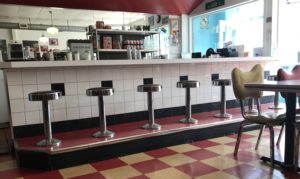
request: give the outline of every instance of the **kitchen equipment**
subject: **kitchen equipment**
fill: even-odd
[[[8,44],[8,61],[13,60],[22,60],[24,59],[23,46],[21,43],[12,43]]]
[[[128,46],[127,49],[127,59],[130,59],[131,61],[132,57],[132,50],[130,46]]]
[[[74,56],[74,60],[77,61],[81,60],[80,59],[80,55],[79,52],[75,51],[74,53],[73,51]]]
[[[91,54],[89,50],[86,50],[84,53],[84,60],[91,60]]]
[[[85,52],[85,51],[89,51],[90,52],[90,56],[94,55],[93,54],[93,48],[92,44],[90,40],[82,40],[70,39],[67,41],[68,47],[69,47],[71,52],[75,54],[75,52],[78,52],[80,57],[79,59],[86,59]],[[75,55],[74,55],[75,60],[77,60]]]
[[[68,61],[72,61],[72,52],[67,52],[67,59]]]
[[[67,55],[66,52],[59,51],[55,51],[53,52],[54,60],[55,61],[64,61]]]

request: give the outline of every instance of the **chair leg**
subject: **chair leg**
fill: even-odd
[[[237,156],[237,154],[239,147],[240,142],[242,133],[244,122],[245,121],[242,121],[240,126],[239,129],[236,143],[234,151],[234,156]]]
[[[280,144],[280,143],[283,131],[284,131],[285,125],[283,124],[280,131],[276,144],[278,147]]]
[[[295,170],[299,169],[298,168],[298,159],[299,151],[299,147],[300,133],[298,127],[296,131],[297,131],[297,132],[295,144],[294,158],[295,164]]]
[[[260,130],[256,144],[255,149],[256,150],[257,150],[259,145],[262,134],[265,128],[265,125],[262,125],[260,129]]]
[[[274,167],[274,130],[272,126],[268,126],[270,131],[270,156],[271,166]]]

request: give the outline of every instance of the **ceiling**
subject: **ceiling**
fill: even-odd
[[[53,21],[54,25],[59,25],[82,26],[87,26],[91,24],[95,24],[95,21],[100,20],[104,20],[106,24],[115,25],[123,25],[123,14],[124,16],[124,24],[127,24],[138,21],[143,21],[147,14],[141,13],[127,13],[119,12],[88,10],[68,9],[64,9],[44,7],[32,6],[14,5],[10,5],[0,4],[0,22],[4,22],[32,24],[45,24],[43,25],[51,24],[50,15],[49,11],[52,11],[53,17]]]
[[[137,12],[156,14],[175,15],[188,14],[204,0],[0,0],[0,3],[9,4],[27,5],[49,7],[58,7],[80,9],[99,10],[114,11]]]

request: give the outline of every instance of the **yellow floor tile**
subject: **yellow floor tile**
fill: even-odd
[[[251,131],[243,132],[243,133],[255,136],[258,136],[259,132],[259,130],[253,130]]]
[[[161,161],[171,166],[177,166],[182,165],[188,163],[195,162],[196,160],[190,157],[183,154],[174,154],[174,155],[163,157],[158,159]]]
[[[222,170],[236,166],[242,164],[242,163],[228,157],[224,156],[219,156],[217,157],[211,158],[203,160],[201,160],[201,162],[211,166],[220,170]]]
[[[225,137],[221,137],[210,139],[208,140],[210,141],[222,144],[231,143],[229,142],[234,142],[237,140],[234,138],[229,137],[223,136]]]
[[[182,145],[171,146],[173,147],[168,147],[168,149],[170,149],[174,151],[179,153],[183,153],[196,150],[200,149],[201,148],[188,144],[180,144]]]
[[[9,160],[11,161],[1,162],[0,165],[0,171],[5,171],[11,169],[17,168],[17,165],[15,160]]]
[[[165,169],[154,172],[146,174],[146,176],[152,179],[187,179],[191,178],[191,177],[184,173],[174,168],[168,168],[166,169]]]
[[[218,171],[213,173],[212,173],[197,177],[194,179],[238,179],[238,178],[234,176],[229,174],[222,171]]]
[[[128,164],[132,164],[141,162],[153,159],[154,158],[144,153],[136,153],[138,154],[134,154],[118,158]]]
[[[234,151],[234,147],[225,145],[216,145],[218,146],[209,147],[205,149],[216,153],[221,155],[225,155],[231,153],[235,152]]]
[[[81,165],[73,167],[71,167],[59,170],[59,171],[64,178],[70,178],[74,177],[88,174],[97,172],[98,171],[89,164],[84,164],[86,165]]]
[[[133,177],[141,175],[143,173],[141,173],[132,167],[130,166],[122,166],[117,168],[106,170],[100,172],[105,178],[114,179],[124,179]]]

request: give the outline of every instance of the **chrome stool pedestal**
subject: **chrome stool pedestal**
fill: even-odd
[[[184,123],[196,123],[199,121],[191,117],[191,100],[190,89],[193,88],[199,88],[200,86],[200,82],[198,81],[184,80],[182,81],[177,82],[177,87],[180,88],[185,88],[186,90],[186,99],[185,114],[185,118],[180,120],[179,121],[179,122]]]
[[[137,86],[137,91],[140,92],[147,92],[148,111],[148,118],[149,122],[143,126],[141,127],[144,129],[154,129],[159,130],[161,129],[161,125],[155,123],[154,111],[153,106],[153,96],[152,92],[160,92],[162,88],[162,86],[158,84],[143,84],[145,85],[141,85]]]
[[[28,94],[29,101],[42,101],[42,111],[43,115],[44,133],[44,137],[46,138],[40,141],[35,145],[40,146],[56,146],[60,145],[61,141],[52,137],[51,118],[51,114],[50,116],[51,111],[50,110],[50,106],[48,102],[50,100],[58,100],[61,96],[62,95],[61,92],[57,91],[40,91],[36,92],[33,92]]]
[[[248,115],[257,115],[258,114],[258,110],[254,108],[254,99],[252,98],[251,97],[248,101],[248,110],[244,112]]]
[[[221,90],[220,99],[221,97],[220,106],[220,113],[214,115],[214,117],[221,118],[230,118],[233,116],[230,114],[226,113],[226,99],[225,90],[225,86],[227,86],[231,85],[231,80],[229,79],[216,79],[218,80],[213,80],[212,83],[213,86],[221,86]]]
[[[105,107],[104,103],[103,96],[109,96],[113,95],[114,91],[114,89],[109,87],[97,87],[95,88],[91,88],[86,90],[86,95],[89,96],[97,96],[98,98],[98,105],[99,115],[100,127],[100,131],[97,132],[93,134],[93,136],[98,138],[101,137],[114,137],[114,132],[107,130],[106,118],[105,111]]]
[[[277,110],[284,109],[281,107],[279,107],[279,92],[277,91],[275,92],[274,101],[274,105],[269,107],[269,109]],[[270,81],[278,81],[277,75],[271,75],[266,78]]]

